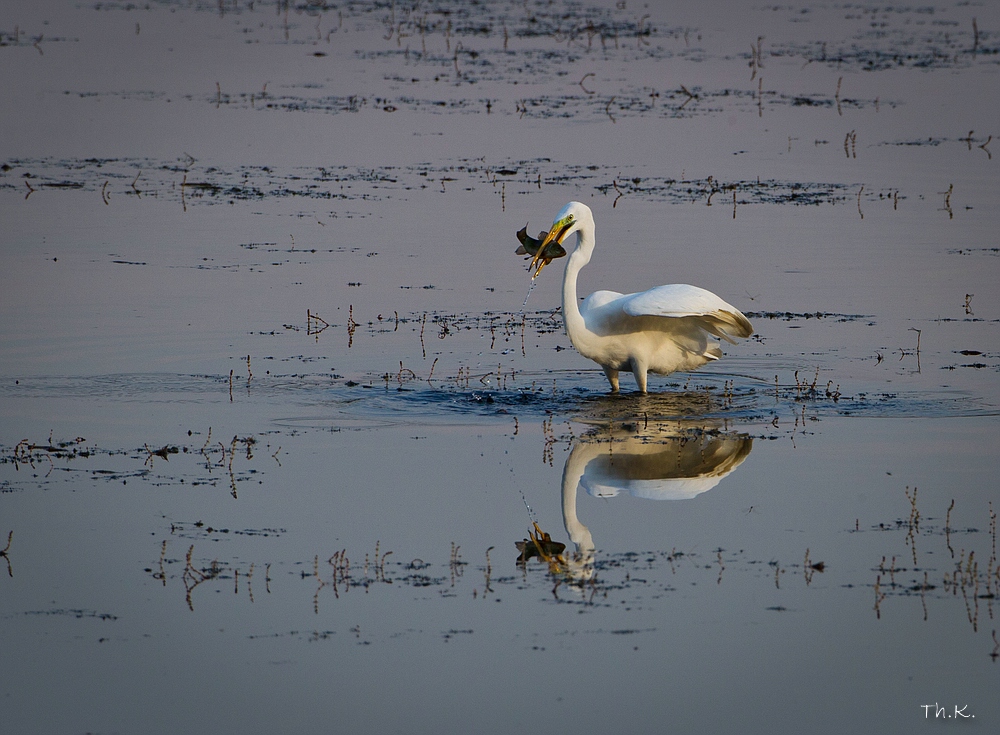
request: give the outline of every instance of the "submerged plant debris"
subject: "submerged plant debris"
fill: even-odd
[[[825,587],[815,575],[834,574],[845,595],[872,600],[870,615],[878,619],[904,608],[915,608],[927,621],[930,604],[955,624],[967,624],[974,634],[990,628],[1000,591],[996,552],[997,515],[991,507],[984,516],[985,528],[952,528],[953,500],[943,517],[924,517],[917,506],[917,488],[905,488],[910,507],[909,517],[848,529],[847,544],[881,556],[870,570],[875,580],[838,571],[836,560],[815,559],[807,547],[798,559],[759,559],[742,549],[717,548],[709,552],[676,549],[599,553],[587,560],[585,574],[565,562],[566,546],[535,525],[526,540],[517,542],[516,574],[507,564],[491,560],[492,547],[484,552],[485,562],[469,563],[453,542],[448,562],[409,559],[379,542],[366,552],[339,550],[324,560],[319,553],[307,561],[268,561],[196,556],[197,544],[176,544],[175,526],[159,546],[159,561],[143,569],[167,595],[182,593],[192,611],[211,590],[232,589],[229,606],[253,604],[257,597],[286,596],[315,615],[363,594],[376,607],[389,604],[399,595],[425,602],[469,596],[520,607],[533,600],[577,607],[582,615],[612,608],[630,617],[668,605],[684,595],[683,590],[702,585],[737,590],[748,584],[760,591],[757,603],[763,610],[802,615],[778,603],[792,584],[812,590],[814,595],[823,595]],[[81,611],[41,611],[24,614],[67,614],[116,621],[115,615]],[[382,645],[403,633],[439,634],[439,630],[381,632]],[[644,632],[628,627],[589,632],[620,635]],[[981,641],[980,653],[995,657],[993,640]],[[352,628],[326,631],[321,637],[361,632]]]
[[[393,167],[322,166],[284,170],[277,166],[241,166],[230,170],[183,160],[173,162],[128,158],[72,160],[40,159],[10,159],[0,166],[0,191],[22,192],[26,181],[32,190],[27,196],[54,191],[100,192],[107,197],[124,197],[131,200],[162,199],[190,205],[292,198],[326,201],[332,206],[362,201],[369,207],[380,202],[409,199],[419,192],[441,192],[442,180],[470,190],[504,183],[529,191],[551,186],[596,192],[611,198],[629,197],[652,202],[687,203],[726,204],[735,196],[739,204],[812,205],[854,201],[859,184],[849,183],[755,180],[679,179],[640,175],[645,171],[621,167],[573,164],[545,159],[503,161],[491,164],[481,160],[460,159],[453,162]],[[886,192],[865,192],[864,201],[879,201]]]

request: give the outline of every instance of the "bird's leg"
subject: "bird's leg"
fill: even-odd
[[[634,358],[631,358],[632,372],[640,392],[645,393],[647,392],[647,367]]]
[[[615,370],[608,367],[603,367],[605,374],[611,386],[612,392],[616,393],[619,392],[619,383],[618,370]]]

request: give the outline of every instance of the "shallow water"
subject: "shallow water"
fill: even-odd
[[[961,718],[962,727],[991,732],[997,720],[997,486],[994,474],[1000,387],[996,130],[1000,19],[992,7],[964,3],[885,7],[799,3],[757,8],[723,2],[683,9],[595,3],[161,3],[17,3],[0,13],[4,107],[0,114],[0,253],[0,603],[4,724],[13,732],[435,731],[546,729],[735,732],[842,732],[862,722],[900,733]],[[747,313],[757,333],[701,372],[651,378],[651,395],[609,395],[602,372],[575,352],[562,331],[557,260],[531,290],[514,232],[538,232],[572,198],[594,208],[599,246],[579,288],[637,290],[673,280],[706,286]],[[557,561],[516,561],[533,523],[567,549]]]

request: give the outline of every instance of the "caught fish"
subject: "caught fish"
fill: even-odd
[[[538,239],[533,238],[527,234],[527,225],[516,233],[518,241],[522,244],[515,250],[516,254],[523,255],[534,258],[538,252],[541,245],[548,233],[544,231],[540,232]],[[553,259],[566,256],[566,250],[558,243],[553,240],[548,243],[538,259],[539,266],[534,275],[538,276],[544,266],[549,264]]]

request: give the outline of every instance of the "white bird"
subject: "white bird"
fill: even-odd
[[[679,370],[692,370],[723,356],[719,344],[711,335],[735,344],[735,337],[748,338],[753,332],[753,326],[740,311],[713,293],[701,288],[685,284],[662,285],[640,293],[623,295],[612,291],[596,291],[578,305],[577,280],[579,272],[591,259],[595,245],[595,225],[591,209],[580,202],[570,202],[559,213],[535,254],[531,267],[538,266],[531,279],[537,277],[547,261],[543,254],[551,251],[550,243],[562,244],[569,235],[576,233],[578,242],[566,262],[562,290],[562,308],[566,333],[577,352],[601,365],[614,393],[619,391],[619,370],[632,371],[640,392],[647,391],[647,372],[666,375]]]

